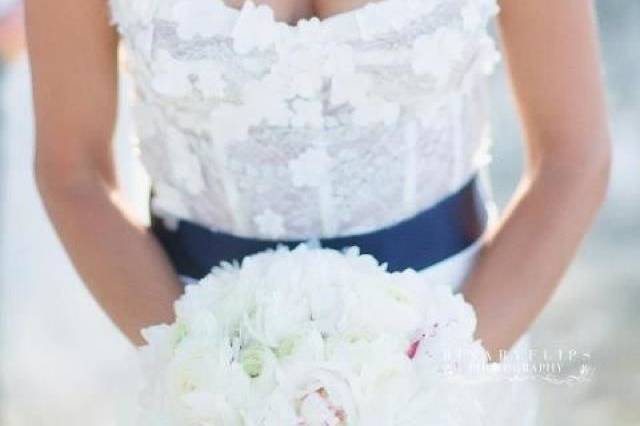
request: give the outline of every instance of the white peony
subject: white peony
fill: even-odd
[[[481,344],[474,340],[475,316],[472,307],[447,287],[427,283],[414,269],[390,273],[371,256],[360,253],[356,246],[340,251],[301,243],[292,250],[283,246],[246,257],[240,262],[223,262],[199,283],[186,286],[185,292],[175,304],[176,320],[173,324],[155,325],[142,330],[148,344],[139,349],[147,377],[142,400],[142,423],[151,425],[316,426],[475,425],[482,420],[482,408],[475,385],[451,379],[451,366],[470,361],[482,364],[487,362]],[[450,354],[456,350],[467,357],[453,360]]]

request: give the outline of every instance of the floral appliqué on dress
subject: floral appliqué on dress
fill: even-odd
[[[220,0],[110,0],[113,21],[122,35],[125,64],[133,78],[140,156],[156,189],[152,207],[157,214],[191,220],[214,229],[245,236],[301,238],[338,235],[375,229],[407,218],[454,191],[486,161],[488,125],[483,97],[483,81],[501,58],[487,29],[490,19],[500,11],[495,0],[378,0],[331,17],[301,19],[294,25],[276,21],[271,6],[246,0],[238,10]]]

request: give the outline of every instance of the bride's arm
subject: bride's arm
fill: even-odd
[[[509,349],[520,335],[528,328],[552,295],[605,197],[610,167],[610,142],[594,11],[591,2],[586,0],[538,0],[534,1],[502,0],[498,24],[514,95],[523,126],[527,147],[526,167],[517,189],[496,226],[491,229],[462,291],[478,312],[478,336],[495,359],[501,349]]]
[[[59,0],[54,2],[46,0],[27,0],[25,5],[28,43],[31,67],[36,124],[36,152],[34,164],[37,185],[49,216],[71,260],[91,293],[113,321],[134,344],[143,344],[139,330],[146,325],[173,320],[172,304],[182,291],[178,278],[161,248],[147,228],[135,220],[123,203],[112,160],[112,139],[117,101],[117,35],[110,24],[106,0]]]

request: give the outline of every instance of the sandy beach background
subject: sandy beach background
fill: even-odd
[[[33,130],[28,68],[25,56],[3,66],[1,74],[0,155],[0,426],[87,426],[133,425],[130,413],[135,409],[138,380],[132,349],[89,296],[70,265],[46,217],[34,187],[31,167]],[[533,327],[533,346],[539,348],[574,350],[579,354],[588,354],[587,363],[591,369],[590,379],[572,384],[538,380],[542,396],[540,425],[619,426],[640,426],[640,168],[640,3],[636,0],[609,0],[598,3],[599,16],[615,147],[613,172],[608,199],[553,299]],[[522,139],[502,66],[491,78],[493,137],[492,183],[499,206],[505,205],[518,179],[521,168]],[[146,180],[130,149],[128,116],[122,113],[116,139],[119,170],[131,199],[137,202],[139,214],[144,217],[143,199]],[[562,365],[568,369],[579,367],[577,360]]]

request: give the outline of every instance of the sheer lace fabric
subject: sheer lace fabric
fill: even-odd
[[[140,156],[154,186],[153,212],[169,220],[181,218],[238,235],[269,238],[299,238],[353,234],[387,226],[415,214],[452,192],[489,161],[490,134],[484,103],[484,81],[500,57],[487,30],[488,21],[499,11],[495,0],[383,0],[324,19],[309,18],[292,25],[275,21],[272,8],[247,0],[241,9],[234,9],[219,0],[110,0],[113,20],[122,36],[126,66],[135,83],[133,110]]]

